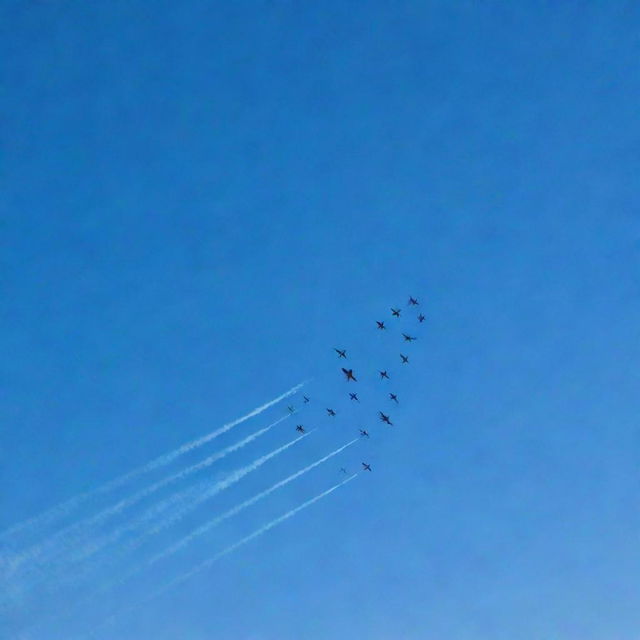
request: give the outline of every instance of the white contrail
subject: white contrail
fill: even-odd
[[[169,476],[159,481],[106,509],[92,517],[75,525],[93,526],[101,524],[105,519],[118,513],[163,488],[169,485],[182,480],[193,474],[206,468],[235,451],[245,446],[267,432],[285,419],[289,418],[289,413],[265,427],[251,434],[245,438],[208,457],[203,460]],[[98,551],[104,546],[119,538],[114,533],[100,540],[95,541],[91,544],[85,546],[82,552],[72,557],[74,561],[84,560]]]
[[[148,536],[159,533],[180,520],[200,504],[240,481],[244,477],[259,468],[269,460],[313,433],[313,429],[290,441],[284,445],[257,459],[251,463],[232,472],[224,479],[205,486],[200,494],[190,499],[192,491],[188,490],[177,496],[185,495],[184,503],[174,511],[170,512],[168,516],[144,531],[127,545],[126,550],[138,548]],[[126,526],[130,528],[139,528],[149,521],[155,513],[145,513],[138,521]]]
[[[142,466],[127,473],[97,488],[78,495],[40,514],[13,526],[0,534],[0,541],[30,528],[41,527],[67,515],[90,498],[114,490],[135,478],[170,463],[177,458],[192,450],[197,448],[214,439],[245,421],[263,412],[267,409],[299,391],[308,382],[306,381],[296,385],[282,394],[253,410],[247,414],[197,439],[191,441],[167,453],[156,458]]]
[[[68,526],[42,542],[13,557],[7,564],[9,572],[14,573],[22,564],[35,561],[48,552],[45,562],[53,558],[58,557],[68,551],[70,547],[76,548],[81,544],[82,536],[86,536],[90,528],[100,526],[105,520],[118,514],[125,509],[133,505],[166,486],[181,480],[209,466],[233,452],[245,446],[290,416],[287,414],[265,427],[199,462],[171,475],[104,509],[97,514]],[[84,546],[81,551],[70,558],[73,561],[82,560],[92,555],[106,545],[119,538],[126,529],[120,528],[113,533]],[[160,504],[164,507],[164,502]]]
[[[97,628],[89,633],[89,637],[93,637],[99,629],[114,623],[123,615],[134,610],[161,595],[172,588],[186,581],[195,575],[207,569],[219,560],[285,521],[291,518],[299,512],[332,493],[355,478],[359,474],[355,473],[346,479],[312,498],[306,501],[239,540],[193,568],[168,582],[137,603],[128,607],[119,613],[112,616]]]
[[[148,567],[169,556],[172,555],[193,541],[196,537],[201,536],[227,519],[239,513],[272,493],[278,489],[286,485],[337,455],[360,439],[357,438],[351,441],[273,485],[267,489],[242,502],[224,513],[208,521],[174,544],[150,559],[140,569]]]

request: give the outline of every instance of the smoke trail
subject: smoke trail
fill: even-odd
[[[78,495],[40,514],[13,526],[0,534],[0,542],[29,528],[43,527],[69,514],[78,507],[92,497],[112,491],[139,476],[166,465],[188,452],[201,446],[226,432],[245,421],[263,412],[267,409],[299,391],[308,382],[306,381],[293,387],[279,396],[256,408],[244,416],[224,425],[218,429],[183,445],[172,451],[162,455],[147,463],[97,488]]]
[[[135,604],[128,607],[117,614],[112,615],[109,619],[89,633],[87,637],[93,637],[99,629],[114,623],[123,615],[138,608],[176,586],[186,581],[195,575],[207,569],[219,560],[251,541],[261,536],[273,528],[294,516],[299,512],[332,493],[355,478],[359,474],[355,473],[346,479],[301,504],[249,534],[188,571],[169,581]]]
[[[251,463],[232,472],[225,479],[212,484],[208,483],[200,494],[190,498],[193,493],[190,489],[177,495],[179,501],[184,495],[183,504],[165,518],[161,520],[129,543],[125,549],[131,550],[139,547],[148,536],[159,533],[180,520],[200,504],[240,481],[243,477],[256,470],[272,458],[278,455],[304,438],[312,434],[314,429],[290,441],[284,445],[257,459]],[[139,528],[149,521],[155,513],[146,513],[137,521],[127,526],[128,529]]]
[[[14,573],[22,564],[35,561],[49,550],[49,556],[57,557],[66,552],[70,546],[78,547],[82,534],[87,535],[87,529],[101,525],[104,521],[168,485],[176,482],[211,465],[231,453],[243,447],[289,417],[288,413],[269,425],[251,434],[242,440],[224,449],[193,465],[162,479],[155,483],[101,511],[97,514],[68,526],[41,543],[12,558],[10,563],[7,563],[9,572]],[[117,532],[96,541],[84,547],[80,553],[72,556],[71,560],[81,560],[92,555],[106,545],[120,537],[121,533]]]
[[[320,465],[341,452],[358,441],[358,438],[353,440],[271,486],[267,489],[255,495],[202,525],[165,550],[149,559],[141,569],[148,567],[169,556],[172,555],[193,541],[196,537],[201,536],[227,519],[235,515],[269,495],[278,489],[286,485]]]
[[[129,497],[124,499],[93,517],[77,524],[87,526],[98,525],[107,518],[118,513],[163,488],[169,485],[182,480],[195,473],[204,469],[233,452],[245,446],[267,432],[285,419],[289,418],[289,413],[265,427],[257,431],[236,443],[212,455],[197,463],[161,480]],[[75,555],[72,559],[76,561],[86,559],[98,551],[104,546],[117,539],[113,534],[104,538],[105,542],[97,541],[90,545],[86,546],[80,554]]]
[[[164,500],[150,507],[138,518],[132,522],[125,523],[94,545],[95,549],[91,546],[89,555],[102,548],[117,541],[129,532],[144,528],[148,523],[158,516],[168,512],[166,516],[150,528],[143,531],[122,550],[124,552],[138,548],[150,536],[160,532],[177,522],[203,502],[209,499],[237,482],[249,473],[256,470],[272,458],[278,455],[312,433],[311,431],[292,440],[249,464],[234,471],[226,478],[213,484],[205,481],[196,486],[196,490],[191,488],[176,493]],[[33,579],[27,588],[33,588],[38,581]],[[96,567],[88,566],[85,573]],[[170,509],[176,505],[175,510]],[[79,556],[82,560],[83,553]],[[69,544],[75,543],[71,540]]]

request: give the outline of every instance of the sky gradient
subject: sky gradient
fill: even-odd
[[[640,354],[640,233],[639,6],[630,2],[235,2],[5,2],[0,3],[2,90],[0,205],[0,530],[24,520],[233,420],[306,379],[312,402],[299,417],[317,431],[162,536],[168,545],[201,523],[347,442],[365,425],[373,436],[226,523],[154,574],[24,638],[66,639],[259,527],[340,481],[339,466],[355,469],[365,457],[375,468],[170,592],[127,614],[99,639],[370,640],[636,640],[640,624],[638,361]],[[212,477],[247,463],[294,438],[294,416],[212,472]],[[375,372],[384,366],[396,373],[389,387],[401,398],[393,431],[378,423],[376,411],[388,406]],[[364,396],[360,407],[350,406],[333,347],[347,347]],[[224,435],[218,446],[227,446],[283,415],[287,401]],[[409,367],[399,369],[400,330],[418,332]],[[428,321],[419,326],[405,305],[410,294],[418,297]],[[27,609],[4,622],[14,635],[26,624]],[[102,568],[101,579],[117,580],[123,562]],[[339,409],[335,424],[322,415],[328,405]],[[406,309],[395,325],[388,309],[393,305]],[[49,606],[72,607],[63,593]],[[375,320],[385,318],[391,329],[376,332]]]

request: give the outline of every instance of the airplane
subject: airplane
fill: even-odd
[[[384,322],[385,321],[376,321],[377,325],[377,328],[382,330],[386,328]]]
[[[359,402],[359,400],[357,394],[358,393],[349,393],[350,399],[355,401]]]
[[[396,402],[398,404],[399,402],[396,395],[392,393],[389,393],[389,396],[391,400]]]
[[[405,341],[410,342],[414,341],[418,338],[410,336],[404,333],[402,333],[403,336]]]
[[[389,376],[387,372],[385,371],[379,371],[379,372],[381,379],[385,378],[389,379]]]
[[[347,474],[347,472],[345,468],[343,467],[340,468],[340,472],[341,472],[345,474]]]
[[[405,363],[409,363],[409,357],[402,354],[400,354],[401,359],[403,364]]]
[[[362,462],[363,470],[366,471],[371,471],[371,468],[369,464]]]
[[[382,411],[379,412],[381,421],[385,422],[386,423],[391,426],[393,426],[393,424],[390,420],[389,416],[385,415]]]
[[[398,309],[391,308],[392,314],[394,316],[399,318],[401,313],[401,311],[402,310]]]
[[[297,425],[295,430],[301,433],[305,433],[305,430],[303,426],[301,425]]]
[[[425,320],[425,316],[422,314],[421,313],[418,317],[418,321],[421,323]]]
[[[292,406],[288,406],[287,408],[290,414],[291,414],[295,413],[295,408]]]
[[[361,436],[369,438],[369,435],[367,431],[362,429],[359,430]]]
[[[356,382],[358,380],[354,377],[352,369],[348,369],[342,368],[342,372],[345,374],[347,381],[352,380]]]
[[[408,304],[410,305],[414,305],[415,306],[419,304],[418,300],[410,296]]]
[[[309,398],[307,396],[303,396],[303,401],[305,404],[309,402]]]
[[[346,350],[342,350],[335,348],[334,347],[334,352],[335,350],[338,354],[339,358],[345,358],[346,360]]]
[[[326,410],[329,416],[333,416],[332,417],[336,415],[336,413],[333,409],[327,408]]]

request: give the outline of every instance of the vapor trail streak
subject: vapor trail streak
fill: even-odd
[[[290,416],[287,414],[265,427],[251,434],[238,442],[231,445],[220,451],[215,453],[201,461],[162,479],[146,488],[122,500],[92,517],[78,523],[74,527],[99,525],[109,517],[115,515],[161,489],[169,485],[182,480],[197,472],[207,468],[219,460],[224,458],[231,453],[245,446],[267,432],[281,422]],[[112,534],[105,538],[95,541],[90,545],[86,545],[81,553],[75,555],[72,559],[76,561],[86,559],[119,537]]]
[[[94,637],[95,633],[101,628],[117,621],[117,619],[126,613],[134,610],[161,595],[176,586],[186,581],[195,575],[207,569],[219,560],[280,524],[294,516],[299,512],[332,493],[355,478],[358,474],[356,473],[334,486],[306,501],[239,540],[198,565],[161,586],[139,602],[112,616],[97,628],[90,632],[89,637]]]
[[[272,458],[278,455],[312,433],[311,431],[292,440],[249,464],[234,471],[226,478],[213,484],[206,481],[196,485],[196,490],[190,488],[174,494],[150,507],[139,517],[132,521],[126,522],[112,532],[81,552],[79,556],[80,560],[111,544],[115,543],[126,534],[137,529],[142,529],[140,534],[124,547],[123,552],[138,548],[150,536],[160,532],[177,522],[203,502],[209,499],[237,482],[249,473],[256,470]],[[167,514],[155,524],[148,528],[144,529],[155,517]],[[78,543],[72,539],[62,542],[66,547]],[[28,588],[33,588],[39,580],[31,578]],[[89,566],[85,569],[88,571],[95,567]],[[43,564],[48,563],[46,558]]]
[[[40,514],[13,526],[0,534],[0,541],[30,528],[43,527],[69,514],[75,509],[92,497],[112,491],[139,476],[166,465],[182,455],[207,443],[245,421],[263,412],[267,409],[299,391],[307,382],[303,382],[293,387],[279,396],[256,408],[244,416],[224,425],[218,429],[158,457],[140,467],[122,475],[115,479],[97,488],[78,495]]]
[[[239,513],[272,493],[278,489],[286,485],[337,455],[350,446],[357,442],[358,438],[351,441],[273,485],[267,489],[242,502],[224,513],[208,521],[174,544],[160,553],[148,560],[142,568],[146,568],[175,553],[192,542],[195,538],[204,534],[227,519]]]
[[[159,533],[181,519],[200,504],[240,481],[244,477],[264,465],[267,461],[283,452],[290,447],[313,433],[312,430],[290,441],[284,445],[257,459],[251,463],[232,472],[223,480],[205,486],[200,494],[190,498],[194,491],[188,490],[178,495],[179,499],[184,494],[183,505],[178,507],[174,512],[169,513],[167,517],[146,530],[137,538],[131,541],[127,548],[129,550],[139,547],[147,536]],[[139,528],[147,522],[153,514],[145,514],[137,521],[127,526],[127,528]]]

